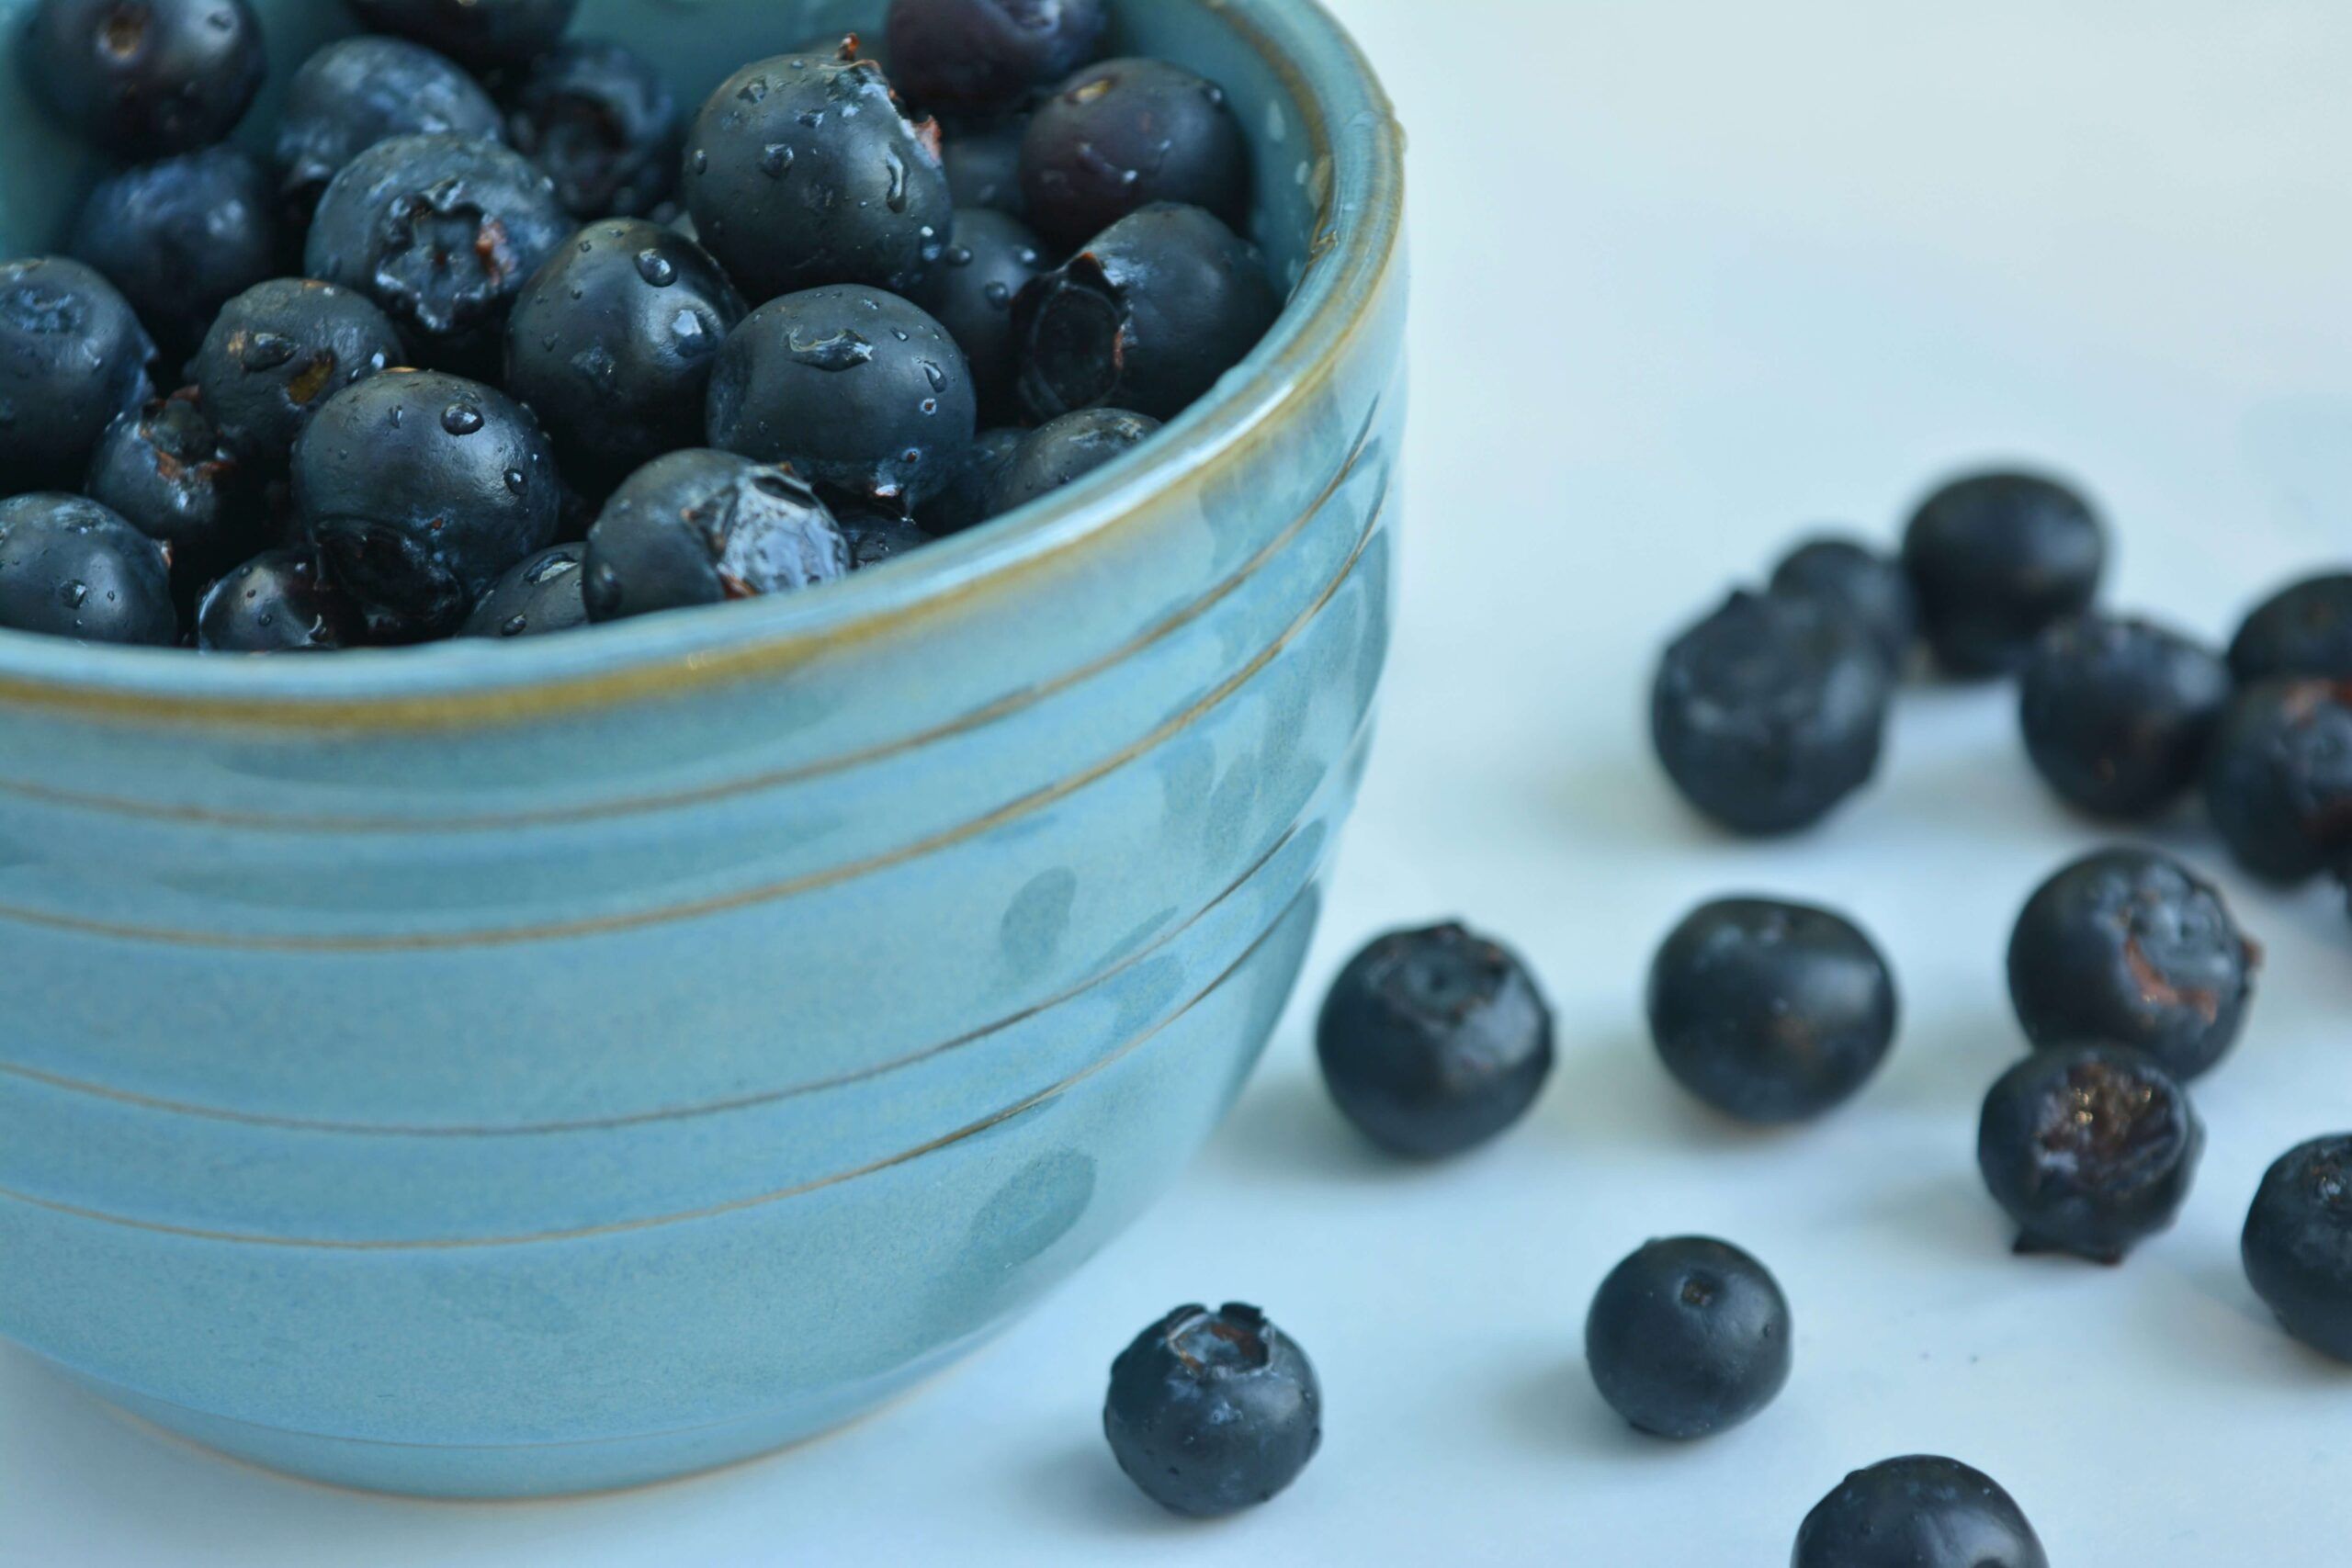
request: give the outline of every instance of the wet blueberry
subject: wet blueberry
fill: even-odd
[[[828,284],[865,284],[902,293],[916,284],[954,219],[933,124],[909,120],[877,66],[869,61],[798,54],[748,64],[716,91],[690,130],[684,191],[702,241],[750,298],[764,299]]]
[[[905,92],[926,107],[971,110],[1005,107],[1041,87],[1060,81],[1098,54],[1107,22],[1105,0],[891,0],[887,24],[892,73]]]
[[[510,142],[553,178],[559,201],[581,220],[647,214],[670,197],[677,182],[684,135],[684,113],[667,80],[636,51],[614,41],[583,39],[563,44],[537,62],[511,93],[508,122]]]
[[[1315,1371],[1304,1350],[1255,1307],[1230,1303],[1216,1312],[1197,1304],[1180,1307],[1140,1335],[1114,1362],[1103,1414],[1104,1433],[1119,1466],[1144,1493],[1170,1511],[1192,1517],[1223,1517],[1265,1502],[1295,1482],[1320,1446],[1322,1397]]]
[[[2219,657],[2188,637],[2145,621],[2112,618],[2093,614],[2061,622],[2041,634],[2021,675],[2020,715],[2026,746],[2035,768],[2061,798],[2089,815],[2118,819],[2151,818],[2192,791],[2232,692],[2231,672]]]
[[[2182,1086],[2156,1059],[2125,1046],[2097,1044],[2041,1051],[2027,1057],[1996,1081],[1984,1102],[1979,1129],[1978,1163],[1989,1192],[2019,1227],[2018,1252],[2061,1251],[2102,1263],[2120,1263],[2133,1246],[2169,1228],[2188,1195],[2203,1143],[2203,1129]]]
[[[107,430],[95,453],[84,491],[152,538],[169,546],[175,578],[189,589],[199,586],[263,546],[268,520],[233,453],[229,450],[194,389],[186,389],[120,417]]]
[[[913,521],[887,509],[845,505],[838,510],[835,517],[848,546],[852,570],[863,570],[876,567],[933,543],[932,536]]]
[[[1758,835],[1789,833],[1815,824],[1871,779],[1879,762],[1892,689],[1892,674],[1877,649],[1849,620],[1806,599],[1736,592],[1724,604],[1668,645],[1652,691],[1651,727],[1655,749],[1668,776],[1694,807],[1736,831]]]
[[[2241,864],[2256,874],[2284,884],[2301,883],[2338,863],[2352,846],[2352,684],[2321,681],[2267,681],[2239,693],[2210,745],[2203,780],[2204,795],[2212,823]]]
[[[167,646],[178,637],[178,622],[171,588],[166,549],[102,505],[79,495],[36,491],[0,501],[0,627],[105,643]]]
[[[1790,1304],[1770,1272],[1752,1256],[1719,1239],[1686,1237],[1651,1241],[1620,1263],[1602,1282],[1589,1309],[1585,1330],[1587,1361],[1597,1388],[1611,1407],[1643,1433],[1676,1440],[1703,1438],[1742,1424],[1768,1407],[1787,1383],[1793,1358]]]
[[[2008,674],[2022,667],[2044,628],[2090,608],[2105,570],[2107,551],[2104,525],[2086,501],[2064,484],[2030,473],[1996,472],[1969,476],[1944,486],[1922,503],[1907,527],[1903,559],[1917,596],[1927,638],[1945,671],[1971,679]]]
[[[943,122],[941,156],[954,207],[958,210],[974,208],[988,209],[1020,219],[1025,210],[1019,180],[1021,149],[1027,129],[1027,116],[1006,116],[974,121]]]
[[[500,114],[487,92],[457,63],[427,49],[395,38],[358,37],[328,43],[309,57],[292,77],[274,143],[282,192],[293,215],[306,222],[333,178],[357,154],[383,141],[413,135],[445,134],[497,141],[503,134]]]
[[[992,210],[975,209],[956,212],[952,236],[913,296],[948,332],[967,357],[983,420],[1008,422],[1018,416],[1015,379],[1021,364],[1013,329],[1013,303],[1023,289],[1046,269],[1037,239],[1017,220]]]
[[[848,544],[828,507],[794,471],[717,450],[691,449],[660,457],[624,482],[607,502],[587,537],[582,590],[590,619],[600,622],[729,600],[789,592],[837,580],[852,570]]]
[[[1916,597],[1900,562],[1868,546],[1839,536],[1818,536],[1801,543],[1778,564],[1769,583],[1773,592],[1812,598],[1832,611],[1851,618],[1871,638],[1898,674],[1908,668],[1918,638],[1918,614]]]
[[[2049,1568],[2049,1559],[2030,1525],[2008,1494],[1984,1474],[1948,1458],[1920,1456],[1890,1460],[1849,1475],[1806,1516],[1796,1540],[1792,1568]]]
[[[1898,995],[1889,965],[1866,934],[1845,918],[1826,909],[1761,898],[1735,898],[1708,903],[1683,919],[1654,958],[1648,983],[1648,1018],[1655,1045],[1668,1072],[1690,1092],[1725,1115],[1754,1123],[1792,1122],[1815,1118],[1852,1097],[1877,1071],[1890,1050],[1898,1022]]]
[[[989,514],[1004,513],[1060,490],[1148,442],[1161,428],[1158,420],[1120,409],[1091,409],[1063,416],[1025,434],[998,472]]]
[[[0,263],[0,490],[16,492],[80,484],[100,436],[118,415],[142,404],[153,392],[148,377],[155,348],[120,293],[97,272],[79,262],[55,257]]]
[[[220,578],[203,596],[196,616],[198,648],[209,652],[254,653],[331,651],[360,645],[367,634],[366,617],[360,610],[324,573],[314,550],[286,547],[256,555]]]
[[[571,20],[579,0],[346,0],[362,25],[374,31],[395,34],[431,47],[476,70],[525,63],[556,45]]]
[[[743,301],[710,256],[691,241],[643,220],[616,220],[590,225],[532,277],[515,302],[506,331],[507,390],[531,406],[552,437],[567,478],[584,484],[616,480],[663,453],[696,445],[703,439],[707,389],[723,344],[746,313]]]
[[[1392,1153],[1422,1159],[1453,1156],[1487,1142],[1523,1117],[1542,1089],[1555,1061],[1551,1011],[1523,963],[1503,947],[1450,922],[1428,930],[1389,932],[1361,951],[1333,983],[1317,1021],[1317,1053],[1326,1087],[1340,1108],[1363,1134]]]
[[[915,509],[946,487],[977,431],[976,397],[966,356],[943,327],[917,305],[876,288],[846,284],[785,296],[753,310],[726,340],[710,379],[707,425],[710,446],[768,462],[785,462],[810,479],[853,498]]]
[[[2230,1050],[2242,1030],[2252,998],[2260,951],[2242,934],[2217,889],[2166,855],[2146,849],[2119,848],[2098,851],[2062,869],[2031,897],[2016,925],[2007,958],[2010,990],[2021,1024],[2037,1047],[2052,1048],[2095,1040],[2146,1051],[2184,1083],[2208,1071]]]
[[[1028,433],[1012,426],[982,431],[958,461],[947,484],[920,511],[919,521],[933,536],[944,536],[975,526],[995,514],[995,501],[1001,479],[1023,446]]]
[[[503,638],[538,635],[577,628],[589,621],[583,595],[585,547],[579,542],[554,545],[513,566],[481,599],[461,631],[464,636]]]
[[[2247,684],[2281,677],[2352,681],[2352,573],[2328,573],[2301,580],[2279,591],[2246,615],[2229,650],[2229,663],[2237,680]]]
[[[1241,129],[1222,88],[1178,64],[1127,57],[1088,67],[1065,81],[1036,110],[1024,135],[1021,171],[1024,204],[1031,224],[1052,243],[1073,249],[1147,205],[1166,202],[1200,206],[1237,228],[1246,220],[1251,181],[1249,152]]]
[[[2337,1360],[2352,1362],[2352,1134],[2317,1138],[2287,1153],[2269,1168],[2254,1201],[2242,1236],[2242,1259],[2250,1283],[2290,1336]]]
[[[281,271],[281,241],[274,197],[261,167],[240,150],[218,147],[127,170],[98,182],[85,200],[68,242],[68,253],[95,267],[115,284],[158,342],[168,366],[177,367],[192,353],[226,300]]]
[[[492,388],[438,372],[395,370],[366,379],[334,395],[306,424],[294,449],[292,470],[296,504],[329,570],[363,607],[411,623],[428,635],[456,631],[476,602],[512,565],[554,541],[560,491],[548,441],[526,409]]]
[[[108,152],[129,160],[154,159],[202,147],[222,140],[243,117],[261,85],[267,62],[260,26],[247,0],[40,0],[28,7],[17,53],[27,87],[52,118]]]
[[[191,367],[206,409],[232,449],[247,461],[268,469],[283,469],[303,423],[334,393],[403,361],[406,353],[392,322],[372,302],[358,293],[308,279],[281,278],[261,283],[228,302],[214,321]]]

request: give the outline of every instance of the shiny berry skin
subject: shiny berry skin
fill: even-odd
[[[933,542],[916,522],[891,512],[866,507],[844,507],[837,511],[836,519],[847,543],[853,570],[861,571],[883,565]]]
[[[2119,820],[2144,819],[2162,812],[2195,789],[2210,741],[2233,693],[2230,671],[2220,657],[2178,633],[2143,621],[2091,615],[2075,617],[2052,626],[2039,638],[2020,679],[2020,717],[2027,750],[2037,771],[2062,799],[2087,815]]]
[[[197,647],[209,653],[260,653],[331,651],[358,646],[366,637],[366,617],[356,604],[325,576],[314,550],[285,547],[254,556],[219,580],[205,593],[196,613]]]
[[[225,145],[136,167],[99,181],[86,198],[67,241],[67,253],[98,270],[121,291],[175,369],[192,353],[227,299],[281,271],[283,254],[275,198],[261,167],[242,152]]]
[[[812,481],[854,499],[916,509],[946,487],[977,431],[976,395],[966,356],[940,323],[910,301],[872,288],[843,284],[786,296],[754,310],[727,339],[710,379],[707,423],[710,446],[768,462],[787,464]]]
[[[956,468],[950,481],[921,511],[917,521],[933,537],[943,537],[973,527],[994,515],[995,498],[1001,478],[1025,442],[1028,433],[1016,427],[1000,427],[980,432]]]
[[[2352,845],[2352,682],[2269,681],[2244,690],[2233,699],[2211,743],[2202,779],[2210,818],[2241,866],[2278,884],[2298,884],[2342,863]]]
[[[2237,680],[2245,685],[2283,676],[2352,681],[2352,573],[2328,573],[2301,580],[2278,592],[2246,615],[2229,649],[2229,662]]]
[[[1317,1054],[1326,1087],[1341,1111],[1367,1136],[1391,1153],[1419,1159],[1453,1156],[1487,1142],[1520,1120],[1533,1103],[1554,1064],[1552,1013],[1523,963],[1501,946],[1450,923],[1425,930],[1392,932],[1369,944],[1343,969],[1326,998],[1317,1023]]]
[[[1980,678],[2010,674],[2025,664],[2039,636],[2049,626],[2091,608],[2107,565],[2105,526],[2085,498],[2052,479],[2026,473],[1993,472],[1966,477],[1942,487],[1919,506],[1906,529],[1903,559],[1919,603],[1925,633],[1942,670],[1958,678]]]
[[[2020,1022],[2037,1047],[2062,1047],[2087,1040],[2127,1045],[2146,1052],[2184,1083],[2210,1070],[2235,1044],[2251,1004],[2260,952],[2239,930],[2218,890],[2167,855],[2142,848],[2113,848],[2094,852],[2060,870],[2031,897],[2016,924],[2007,957],[2009,988]]]
[[[1826,536],[1804,541],[1781,560],[1769,581],[1773,593],[1813,599],[1835,613],[1850,617],[1864,630],[1898,675],[1909,666],[1919,637],[1917,599],[1899,560],[1852,539]]]
[[[566,476],[575,482],[615,481],[662,454],[698,444],[703,438],[707,389],[721,346],[746,313],[746,305],[713,259],[693,242],[643,220],[616,220],[591,224],[533,276],[515,301],[506,330],[506,389],[534,409],[554,442]]]
[[[402,362],[407,355],[393,323],[371,301],[356,292],[309,279],[279,278],[261,283],[228,302],[215,319],[191,367],[204,406],[231,448],[248,462],[271,471],[285,468],[303,423],[335,392]]]
[[[233,453],[229,451],[194,389],[188,388],[121,416],[109,428],[96,451],[83,491],[147,536],[170,547],[174,575],[184,586],[199,586],[263,546],[268,519]]]
[[[1007,107],[1038,88],[1058,82],[1098,55],[1107,23],[1105,0],[891,0],[886,28],[893,78],[910,97],[930,108],[976,110]]]
[[[1054,244],[1072,249],[1145,206],[1165,202],[1200,206],[1236,228],[1246,221],[1251,185],[1249,148],[1223,88],[1175,64],[1154,60],[1127,58],[1108,61],[1079,72],[1060,85],[1035,113],[1024,135],[1020,170],[1024,204],[1031,225]]]
[[[2268,1169],[2253,1201],[2242,1235],[2242,1259],[2248,1280],[2288,1334],[2319,1352],[2341,1361],[2352,1362],[2352,1134],[2317,1138],[2288,1152]]]
[[[670,197],[677,182],[685,130],[683,110],[666,79],[637,52],[616,42],[583,39],[563,44],[534,63],[510,95],[507,123],[510,143],[548,174],[566,209],[583,221],[616,216],[644,216]]]
[[[497,389],[440,372],[396,370],[365,379],[331,398],[306,424],[294,449],[292,470],[295,503],[332,576],[368,611],[408,623],[425,636],[454,632],[503,572],[555,539],[560,489],[548,443],[526,410]]]
[[[274,145],[282,194],[294,215],[307,222],[330,182],[354,157],[380,141],[411,135],[445,134],[497,141],[503,135],[501,115],[488,93],[457,63],[427,49],[395,38],[358,37],[327,43],[309,57],[291,78]]]
[[[2013,1498],[1988,1476],[1948,1458],[1919,1456],[1891,1460],[1850,1474],[1807,1515],[1797,1535],[1792,1568],[2049,1568],[2049,1560],[2035,1532]]]
[[[525,63],[555,46],[571,22],[579,0],[346,0],[361,25],[373,31],[395,34],[432,48],[475,70]]]
[[[1021,361],[1019,390],[1025,412],[1040,422],[1087,407],[1119,406],[1162,420],[1174,419],[1254,348],[1276,319],[1281,305],[1257,250],[1201,208],[1162,205],[1146,208],[1101,232],[1064,266],[1029,285],[1016,301],[1012,325]]]
[[[1036,236],[1016,219],[983,208],[956,212],[952,236],[912,298],[946,329],[967,358],[984,421],[1009,422],[1018,416],[1015,379],[1021,364],[1013,327],[1013,303],[1023,289],[1046,269]]]
[[[599,622],[802,589],[842,578],[853,567],[847,541],[831,513],[808,484],[791,470],[718,450],[690,449],[661,457],[625,481],[609,500],[588,534],[582,586],[589,617]]]
[[[28,10],[16,51],[27,86],[52,118],[119,158],[145,161],[187,152],[220,141],[239,122],[260,88],[267,64],[260,26],[247,0],[38,0]]]
[[[460,633],[468,637],[507,638],[570,630],[589,624],[583,592],[586,550],[583,543],[571,542],[552,546],[513,566],[478,603]]]
[[[1682,1088],[1724,1115],[1756,1124],[1790,1123],[1816,1118],[1854,1096],[1879,1069],[1892,1046],[1900,1015],[1893,972],[1864,931],[1834,911],[1759,897],[1712,901],[1689,915],[1662,943],[1649,973],[1647,1010],[1652,1037],[1662,1062]]]
[[[2122,1046],[2099,1044],[2041,1051],[2021,1061],[1996,1082],[1983,1105],[1978,1141],[1978,1167],[1991,1195],[2019,1226],[2018,1253],[2057,1251],[2108,1264],[2120,1263],[2135,1245],[2171,1227],[2188,1193],[2205,1135],[2185,1089],[2154,1058]]]
[[[1747,1421],[1770,1404],[1786,1385],[1792,1363],[1792,1327],[1789,1303],[1770,1271],[1751,1255],[1724,1242],[1702,1236],[1651,1241],[1616,1266],[1597,1292],[1587,1318],[1585,1338],[1588,1367],[1603,1399],[1635,1429],[1680,1442],[1710,1437]]]
[[[526,283],[572,235],[575,226],[555,198],[551,183],[522,156],[495,142],[448,135],[395,137],[359,152],[334,178],[321,199],[307,242],[305,271],[313,277],[355,289],[373,299],[400,326],[419,355],[436,366],[459,367],[494,361],[506,314]]]
[[[0,262],[0,490],[14,493],[79,485],[100,436],[118,415],[141,405],[153,394],[148,373],[155,355],[154,346],[121,294],[94,268],[62,257]]]
[[[684,192],[702,241],[750,298],[760,299],[834,284],[865,284],[903,294],[915,285],[953,222],[953,207],[936,149],[936,127],[908,119],[878,67],[870,61],[791,54],[749,64],[718,89],[702,108],[688,135]]]
[[[1303,1349],[1255,1307],[1229,1303],[1215,1312],[1196,1304],[1180,1307],[1141,1334],[1113,1363],[1103,1415],[1104,1433],[1118,1465],[1145,1494],[1171,1512],[1193,1517],[1225,1517],[1268,1501],[1296,1481],[1321,1445],[1322,1395],[1314,1368]]]
[[[1026,116],[1004,116],[978,121],[943,122],[941,156],[954,207],[958,210],[973,208],[987,209],[1022,219],[1025,209],[1019,179],[1021,148],[1028,127]]]
[[[1872,777],[1880,758],[1892,688],[1892,674],[1878,650],[1849,620],[1807,600],[1736,592],[1723,606],[1679,637],[1663,654],[1652,694],[1651,728],[1655,749],[1669,777],[1691,806],[1728,829],[1749,835],[1783,835],[1815,824]]]
[[[989,515],[1001,514],[1030,503],[1073,483],[1150,440],[1161,427],[1158,421],[1130,411],[1102,408],[1065,415],[1025,434],[997,474]]]
[[[0,627],[104,643],[167,647],[177,639],[178,626],[165,549],[107,508],[82,496],[38,491],[0,501]]]

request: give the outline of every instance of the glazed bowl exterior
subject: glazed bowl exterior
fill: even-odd
[[[1181,60],[1226,84],[1257,148],[1260,240],[1298,292],[1272,340],[1152,448],[1028,511],[829,591],[517,642],[251,661],[0,636],[0,1330],[143,1418],[264,1465],[368,1488],[469,1497],[632,1484],[758,1453],[859,1414],[958,1355],[1080,1263],[1169,1183],[1231,1103],[1293,987],[1317,914],[1318,881],[1356,788],[1387,642],[1404,304],[1398,130],[1344,33],[1306,0],[1126,0],[1118,47]],[[586,0],[579,28],[636,42],[697,96],[743,60],[878,17],[880,6],[745,0]],[[25,103],[12,62],[0,76],[0,230],[16,254],[49,249],[90,165]],[[345,18],[324,0],[262,0],[275,80]]]

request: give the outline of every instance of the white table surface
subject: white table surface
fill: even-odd
[[[2352,14],[2329,4],[1996,0],[1965,6],[1510,0],[1341,0],[1392,85],[1412,132],[1417,299],[1408,570],[1383,736],[1303,996],[1228,1126],[1174,1195],[1015,1331],[912,1403],[777,1460],[628,1495],[558,1505],[424,1506],[339,1494],[219,1462],[121,1424],[16,1354],[0,1352],[0,1562],[14,1564],[398,1565],[957,1562],[1774,1564],[1810,1504],[1850,1466],[1916,1450],[1955,1452],[2007,1482],[2065,1567],[2331,1562],[2343,1557],[2352,1380],[2269,1328],[2238,1271],[2234,1235],[2260,1171],[2291,1142],[2352,1123],[2352,933],[2331,891],[2280,897],[2223,876],[2271,962],[2242,1053],[2198,1090],[2211,1145],[2183,1224],[2119,1270],[2014,1258],[1972,1166],[1976,1101],[2018,1043],[1999,976],[2009,919],[2033,882],[2094,837],[2049,804],[2023,763],[2004,692],[1922,690],[1904,702],[1884,781],[1819,835],[1775,845],[1728,842],[1679,811],[1646,757],[1638,715],[1657,639],[1808,521],[1848,518],[1883,534],[1939,469],[1988,454],[2043,457],[2086,478],[2120,525],[2118,599],[2219,637],[2266,584],[2352,540]],[[1908,1009],[1896,1056],[1859,1102],[1809,1131],[1758,1136],[1715,1122],[1679,1098],[1647,1054],[1638,999],[1651,946],[1689,904],[1735,887],[1811,895],[1849,908],[1892,953]],[[1348,950],[1383,925],[1460,912],[1521,947],[1555,999],[1564,1058],[1541,1106],[1501,1145],[1447,1168],[1397,1170],[1364,1152],[1314,1081],[1308,1004]],[[1299,1486],[1251,1517],[1204,1529],[1160,1517],[1114,1470],[1097,1427],[1109,1358],[1166,1306],[1193,1298],[1261,1301],[1311,1349],[1328,1389],[1328,1444]],[[1578,1359],[1589,1292],[1618,1256],[1650,1235],[1697,1230],[1735,1237],[1778,1269],[1798,1316],[1796,1377],[1765,1417],[1713,1444],[1675,1450],[1633,1437],[1598,1407]],[[2165,833],[2211,868],[2217,855],[2188,824]]]

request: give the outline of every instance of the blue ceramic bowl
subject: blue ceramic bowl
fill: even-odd
[[[1170,1181],[1233,1100],[1293,987],[1317,912],[1318,878],[1355,790],[1386,645],[1402,313],[1399,136],[1377,84],[1339,28],[1308,0],[1125,0],[1118,48],[1178,59],[1227,84],[1256,145],[1259,237],[1297,292],[1272,339],[1155,446],[1045,503],[835,589],[540,639],[269,661],[0,640],[0,1330],[148,1420],[245,1458],[334,1483],[446,1495],[523,1495],[634,1483],[755,1454],[858,1414],[956,1357],[1080,1263]],[[586,0],[581,28],[632,40],[698,96],[741,62],[879,15],[880,1]],[[0,237],[11,254],[49,248],[87,167],[29,108],[0,68]],[[343,17],[326,0],[264,0],[278,75]]]

